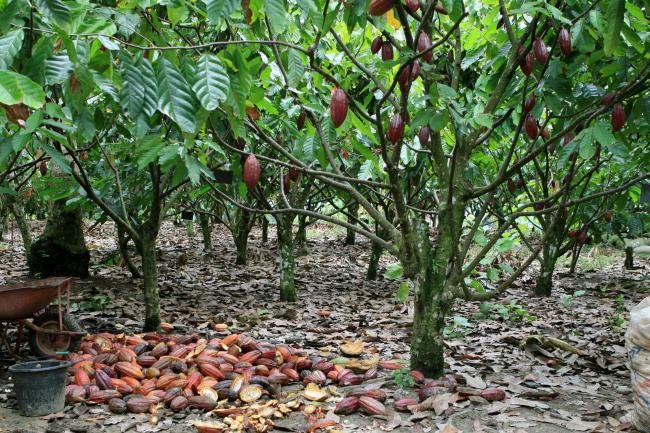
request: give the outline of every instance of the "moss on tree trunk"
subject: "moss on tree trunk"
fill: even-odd
[[[90,255],[85,243],[82,225],[81,208],[67,209],[63,199],[52,203],[44,232],[32,244],[28,257],[30,275],[40,278],[52,276],[66,276],[87,277]]]
[[[280,297],[281,301],[289,302],[293,302],[297,301],[297,294],[295,286],[295,267],[293,230],[293,221],[295,216],[291,213],[277,217],[277,230],[278,246],[280,258]]]
[[[377,276],[379,261],[383,252],[383,248],[380,245],[373,243],[371,249],[371,253],[366,276],[367,280],[376,280]]]

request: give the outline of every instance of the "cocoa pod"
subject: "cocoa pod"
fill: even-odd
[[[166,390],[164,396],[163,394],[162,400],[167,403],[171,402],[175,397],[181,396],[183,392],[183,388],[179,387],[173,387]]]
[[[244,163],[243,170],[243,178],[244,182],[247,186],[249,191],[254,190],[258,182],[260,177],[261,171],[258,161],[254,154],[249,154]]]
[[[408,407],[411,406],[418,404],[418,403],[415,399],[411,398],[405,398],[398,400],[393,404],[396,411],[403,412],[404,412],[408,411]]]
[[[215,400],[202,396],[195,396],[188,399],[188,405],[191,407],[206,410],[213,410],[217,406],[217,402]]]
[[[433,52],[429,49],[432,45],[430,36],[426,32],[422,31],[418,37],[417,44],[417,50],[421,53],[427,51],[422,57],[425,62],[430,63],[433,61]]]
[[[296,124],[297,128],[299,131],[303,129],[304,127],[305,122],[306,118],[306,113],[303,109],[299,115],[296,121]]]
[[[608,105],[616,98],[617,94],[617,92],[612,92],[605,94],[600,101],[601,105]]]
[[[393,60],[394,56],[393,47],[390,41],[385,41],[382,45],[381,54],[382,52],[382,60],[387,61]]]
[[[141,355],[137,357],[137,362],[140,366],[145,367],[150,367],[154,365],[157,361],[155,357],[147,355]]]
[[[86,390],[83,386],[77,385],[69,385],[65,387],[65,398],[66,402],[75,403],[81,402],[85,401],[86,395]]]
[[[394,3],[395,5],[395,0],[372,0],[368,8],[368,13],[373,16],[379,16],[384,14],[394,7]]]
[[[359,398],[352,396],[345,398],[338,403],[334,409],[334,413],[338,415],[348,415],[358,410],[359,406]]]
[[[575,137],[575,136],[572,132],[568,132],[563,136],[563,140],[562,145],[563,147],[569,144]]]
[[[537,203],[533,204],[533,209],[536,211],[540,211],[544,209],[545,205],[544,203]]]
[[[83,386],[89,385],[90,383],[90,378],[88,374],[85,370],[80,369],[76,372],[75,373],[74,378],[76,385]]]
[[[566,57],[570,55],[572,50],[572,46],[571,37],[569,31],[565,27],[561,27],[558,36],[561,53]]]
[[[355,374],[348,374],[339,379],[339,386],[343,386],[358,385],[362,383],[363,381],[363,377]]]
[[[108,405],[109,410],[113,413],[118,414],[123,414],[127,412],[127,405],[125,401],[121,399],[117,398],[112,398],[114,399],[109,400]]]
[[[200,383],[203,378],[202,374],[198,371],[192,371],[192,372],[188,374],[187,378],[188,382],[188,386],[195,390]]]
[[[164,389],[171,383],[178,378],[176,374],[165,374],[161,376],[155,381],[155,388],[160,389]]]
[[[136,361],[137,357],[136,353],[131,349],[127,348],[120,348],[117,353],[118,361],[127,362],[132,362]]]
[[[114,364],[118,361],[118,357],[116,354],[112,353],[102,353],[95,357],[95,363],[102,364],[106,364],[104,365],[110,366]]]
[[[152,357],[153,356],[157,358],[159,358],[168,354],[169,353],[169,349],[164,343],[160,343],[162,344],[158,344],[150,353]]]
[[[378,366],[384,369],[391,370],[399,370],[403,368],[403,366],[395,362],[391,361],[388,361],[382,360],[378,362]]]
[[[525,128],[526,132],[530,139],[536,139],[538,134],[538,127],[536,118],[531,114],[528,114],[525,119]]]
[[[548,57],[548,51],[546,46],[544,42],[541,38],[537,37],[533,43],[533,50],[536,60],[542,65],[546,64]]]
[[[576,238],[578,235],[578,230],[572,230],[568,232],[567,235],[570,238]]]
[[[324,373],[325,374],[334,369],[335,369],[335,367],[333,363],[323,360],[321,361],[320,361],[314,365],[314,369],[318,370]]]
[[[520,63],[520,68],[524,74],[524,75],[528,76],[532,73],[534,65],[533,64],[534,59],[533,58],[533,54],[530,52],[524,56]]]
[[[251,403],[258,400],[262,395],[262,391],[261,387],[253,385],[247,385],[240,390],[239,394],[239,398],[242,402],[247,403]]]
[[[524,185],[524,182],[522,178],[520,176],[519,179],[517,181],[517,187],[518,189],[522,189]]]
[[[577,239],[580,244],[585,244],[587,240],[587,230],[585,229],[583,229],[579,231],[577,235]]]
[[[413,13],[415,13],[420,7],[420,5],[419,0],[406,0],[406,7]]]
[[[509,192],[514,193],[516,188],[514,181],[512,179],[508,179],[507,183],[507,187],[509,191]]]
[[[409,372],[409,375],[413,378],[416,383],[423,383],[425,378],[423,373],[419,371],[413,370]]]
[[[550,139],[550,132],[548,128],[546,127],[544,127],[541,132],[541,134],[544,140],[546,141]]]
[[[377,54],[382,47],[384,41],[383,40],[381,36],[376,36],[373,40],[371,44],[371,53],[373,54]]]
[[[199,367],[200,372],[205,376],[213,377],[214,378],[218,380],[222,380],[225,379],[225,375],[223,373],[218,367],[212,364],[201,364]]]
[[[283,187],[283,191],[285,195],[288,195],[290,191],[290,188],[291,180],[288,174],[285,174],[283,177],[283,181],[282,183]]]
[[[524,113],[527,114],[534,108],[536,101],[536,97],[534,93],[531,93],[524,103]]]
[[[134,396],[126,401],[126,405],[129,412],[134,413],[144,413],[149,411],[153,405],[153,401],[149,398],[144,396]]]
[[[21,103],[17,104],[9,105],[0,104],[5,110],[6,116],[9,121],[18,125],[23,129],[26,125],[25,121],[29,118],[29,110],[27,106]]]
[[[400,89],[402,93],[406,92],[411,81],[411,71],[412,67],[411,65],[407,65],[407,66],[403,68],[398,77],[398,81]]]
[[[42,161],[39,166],[39,170],[41,175],[44,176],[47,174],[48,168],[47,170],[47,165],[45,161]]]
[[[277,371],[276,372],[272,372],[268,377],[268,381],[271,383],[280,384],[286,384],[290,382],[290,380],[288,376],[284,374]]]
[[[363,396],[359,398],[359,405],[360,409],[370,415],[384,415],[386,411],[385,406],[379,401],[367,396]]]
[[[379,389],[362,389],[360,390],[356,390],[351,392],[346,395],[349,397],[355,397],[359,398],[364,396],[372,398],[380,402],[384,402],[387,398],[387,394],[383,390]]]
[[[176,396],[170,403],[170,409],[175,412],[177,412],[182,410],[186,408],[189,404],[189,402],[187,398],[183,396]]]
[[[348,101],[347,96],[343,90],[337,87],[335,87],[332,91],[330,106],[330,116],[333,123],[336,128],[342,125],[345,120],[347,116],[348,106]]]
[[[107,390],[100,390],[90,393],[88,397],[88,401],[95,403],[105,403],[113,398],[120,398],[121,396],[119,392],[116,390],[105,389]]]
[[[419,130],[418,135],[418,137],[421,147],[425,148],[428,144],[430,136],[430,130],[428,126],[424,126]]]
[[[388,139],[391,143],[396,144],[401,138],[403,134],[404,130],[404,123],[400,114],[396,113],[392,118],[390,122],[387,134]]]
[[[448,15],[448,12],[443,5],[439,2],[434,6],[434,10],[440,14],[444,15]]]
[[[116,372],[123,376],[128,376],[140,380],[144,379],[144,374],[142,370],[139,366],[132,363],[126,362],[117,362],[114,367]]]
[[[100,390],[116,389],[113,385],[110,377],[107,373],[102,370],[97,370],[95,373],[95,382]]]
[[[504,390],[499,388],[497,388],[491,387],[493,388],[488,388],[484,389],[481,393],[481,397],[488,401],[500,401],[505,399],[506,398],[506,394]]]
[[[421,72],[421,68],[419,63],[416,59],[412,64],[411,73],[411,81],[415,80],[420,76]]]
[[[613,132],[617,132],[621,130],[625,123],[626,119],[626,114],[621,104],[616,103],[613,107],[611,117],[611,123]]]
[[[376,378],[378,373],[376,367],[372,367],[363,374],[363,380],[365,381],[370,380]]]
[[[606,223],[610,223],[612,220],[612,211],[608,209],[609,210],[605,210],[603,217]]]
[[[172,381],[163,388],[165,391],[169,389],[177,387],[183,389],[181,388],[185,388],[188,384],[188,382],[186,378],[178,378]]]

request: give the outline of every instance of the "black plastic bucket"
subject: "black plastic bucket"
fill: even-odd
[[[20,414],[24,416],[41,416],[62,411],[65,405],[65,387],[68,367],[72,364],[68,361],[52,360],[44,360],[42,361],[34,361],[16,364],[8,367],[13,380]]]

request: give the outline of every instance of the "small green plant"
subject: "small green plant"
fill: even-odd
[[[616,314],[610,319],[613,326],[618,327],[624,327],[627,323],[624,317],[625,307],[625,299],[623,295],[619,294],[614,298],[614,302],[616,309]]]
[[[514,322],[521,320],[526,320],[531,321],[536,320],[535,316],[531,315],[526,311],[524,307],[518,304],[514,300],[507,304],[496,304],[494,308],[499,316],[504,320],[510,320]]]
[[[574,298],[583,296],[587,293],[586,292],[585,290],[577,290],[579,291],[575,291],[573,294],[565,295],[563,298],[563,304],[565,308],[569,309],[571,308],[573,304]]]
[[[446,338],[462,338],[466,333],[468,329],[471,325],[468,319],[464,317],[460,316],[454,316],[451,324],[445,327],[443,333]]]
[[[393,378],[398,386],[401,388],[406,388],[415,386],[415,381],[413,377],[409,373],[409,369],[402,369],[398,370],[393,370]]]

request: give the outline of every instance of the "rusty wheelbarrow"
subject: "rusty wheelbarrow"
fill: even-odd
[[[29,345],[34,355],[46,358],[51,358],[56,356],[58,352],[71,352],[78,349],[81,338],[84,334],[79,325],[69,314],[71,278],[57,277],[4,286],[0,286],[0,338],[13,357],[17,359],[19,348],[23,335],[23,325],[29,329],[28,336]],[[7,326],[9,322],[18,324],[18,332],[15,351],[12,350],[7,338]],[[47,308],[54,299],[57,299],[57,306]]]

